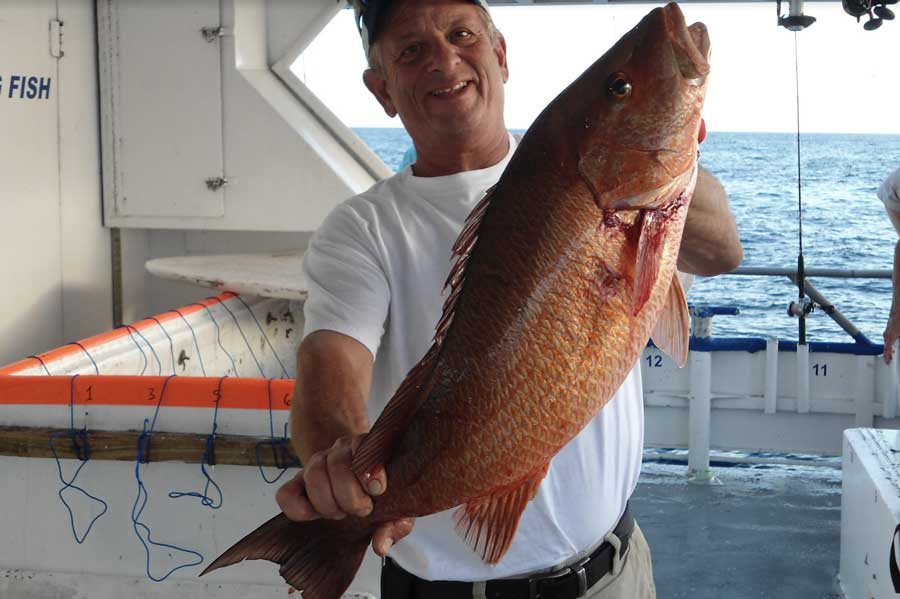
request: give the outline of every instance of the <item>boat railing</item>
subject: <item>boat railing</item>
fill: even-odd
[[[892,279],[892,270],[865,269],[806,268],[804,282],[804,292],[814,303],[816,307],[834,320],[855,342],[865,345],[876,346],[883,350],[881,346],[872,342],[820,291],[806,277],[841,278],[870,279]],[[766,267],[739,267],[727,275],[760,276],[771,276],[786,277],[795,285],[799,284],[797,269]]]
[[[712,353],[726,351],[766,351],[763,406],[766,414],[776,414],[779,352],[794,352],[796,356],[796,412],[802,414],[811,412],[810,383],[810,351],[856,355],[864,361],[883,353],[883,345],[872,342],[820,291],[806,278],[804,291],[819,310],[827,314],[853,339],[853,343],[827,342],[800,343],[790,340],[780,340],[775,337],[712,337],[712,317],[737,315],[741,312],[737,306],[692,305],[690,311],[692,316],[689,367],[689,392],[688,477],[690,481],[702,483],[714,480],[710,467],[710,434],[712,399]],[[891,270],[851,270],[811,268],[805,271],[805,277],[889,279],[893,276]],[[882,418],[896,418],[900,401],[900,376],[896,359],[890,366],[890,388],[883,406]],[[785,277],[796,286],[798,278],[796,270],[787,268],[759,267],[740,267],[726,276],[754,276]],[[858,408],[857,425],[872,424],[875,415],[871,413],[871,402],[859,397],[855,402]],[[856,394],[869,390],[868,382],[860,381]]]

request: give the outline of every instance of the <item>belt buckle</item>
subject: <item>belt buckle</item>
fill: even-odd
[[[584,566],[591,560],[590,556],[586,556],[575,563],[562,569],[557,572],[537,578],[531,578],[528,580],[529,586],[529,599],[540,599],[537,590],[537,584],[542,581],[561,578],[575,573],[577,580],[577,592],[575,599],[585,596],[587,591],[587,584],[586,573]]]
[[[587,592],[587,584],[586,573],[584,566],[591,560],[590,556],[586,556],[570,567],[570,570],[574,572],[577,577],[578,588],[576,598],[579,598],[585,596]]]

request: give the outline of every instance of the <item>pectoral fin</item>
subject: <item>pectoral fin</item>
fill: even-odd
[[[677,272],[673,277],[665,302],[660,311],[659,316],[651,336],[655,345],[671,357],[679,367],[683,367],[687,360],[689,345],[689,332],[690,322],[687,303]]]
[[[648,210],[643,213],[637,256],[632,299],[633,303],[633,315],[637,316],[651,295],[657,280],[662,252],[662,244],[668,217],[659,210]]]
[[[529,477],[512,486],[504,488],[477,500],[468,502],[453,515],[457,531],[476,553],[480,553],[483,560],[488,563],[495,564],[501,559],[511,545],[513,537],[527,503],[536,495],[537,490],[547,471],[549,462]]]

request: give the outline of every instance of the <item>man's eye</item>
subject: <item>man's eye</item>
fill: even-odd
[[[466,40],[470,38],[474,37],[474,35],[471,31],[467,30],[459,30],[454,33],[455,37],[460,40]]]
[[[413,44],[403,49],[400,53],[400,59],[409,59],[415,57],[418,53],[421,47],[417,44]]]

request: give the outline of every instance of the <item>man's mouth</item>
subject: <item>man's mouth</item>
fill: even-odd
[[[464,90],[472,82],[468,81],[460,81],[452,86],[445,88],[433,90],[428,94],[437,97],[446,97],[457,94]]]

